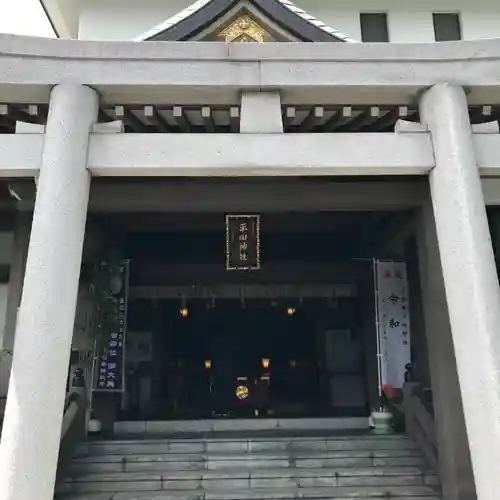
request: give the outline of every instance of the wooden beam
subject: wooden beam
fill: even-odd
[[[340,126],[352,117],[352,106],[344,106],[336,111],[324,125],[324,132],[333,132],[337,130],[339,126]]]
[[[237,133],[239,132],[240,120],[240,111],[239,107],[235,106],[231,106],[229,111],[230,117],[230,132],[233,133]]]
[[[324,116],[324,108],[321,106],[314,106],[310,111],[307,117],[303,121],[300,125],[301,132],[309,132],[318,126],[321,120]]]
[[[128,127],[137,133],[146,131],[146,125],[140,121],[132,112],[124,107],[119,105],[114,107],[114,113],[115,119],[123,121],[124,125]]]
[[[343,126],[340,127],[335,131],[340,132],[350,131],[355,132],[368,126],[377,121],[380,117],[380,108],[376,106],[373,106],[368,109],[362,112],[352,119],[346,122]]]
[[[143,111],[145,120],[148,125],[153,126],[163,133],[168,133],[172,132],[172,129],[166,120],[158,113],[157,109],[153,106],[149,105],[150,106],[145,106]]]
[[[7,130],[9,132],[15,132],[15,120],[9,113],[9,106],[5,104],[0,104],[0,128]]]
[[[500,117],[500,108],[496,106],[487,105],[483,106],[477,106],[469,108],[470,119],[472,124],[489,122],[498,121]]]
[[[208,106],[203,106],[201,110],[201,115],[205,128],[206,132],[211,133],[215,133],[215,127],[214,122],[212,117],[211,108]]]
[[[98,178],[92,182],[90,202],[90,210],[97,212],[132,213],[223,213],[232,212],[283,213],[292,210],[308,212],[329,211],[397,211],[420,206],[426,186],[425,181],[377,182],[333,182],[322,179],[315,182],[300,182],[289,179],[267,179],[255,180],[246,178],[216,181],[212,179],[205,182],[193,180],[189,182],[183,181],[155,179],[138,179],[134,182],[117,180],[110,182],[99,182]]]
[[[129,291],[130,300],[139,299],[182,300],[195,299],[207,301],[221,299],[277,299],[285,297],[296,299],[319,298],[328,299],[357,297],[357,288],[355,284],[304,284],[293,284],[268,285],[262,284],[213,284],[206,286],[179,285],[175,286],[130,286]]]
[[[324,179],[306,182],[292,179],[257,179],[191,180],[137,179],[133,182],[126,180],[115,179],[111,182],[95,178],[92,182],[89,209],[92,213],[114,213],[118,217],[123,217],[127,214],[179,214],[183,213],[196,214],[239,212],[250,212],[280,214],[289,213],[291,208],[298,212],[310,213],[340,211],[376,211],[391,212],[405,210],[420,206],[427,191],[426,180],[370,182],[371,181],[334,182]],[[34,182],[12,181],[12,186],[28,206],[34,203],[36,193]],[[497,205],[500,205],[500,183],[498,188]]]
[[[284,108],[282,113],[283,125],[285,131],[291,126],[296,117],[296,108],[294,107],[288,107],[288,106]]]
[[[339,245],[350,237],[348,232],[366,222],[368,227],[372,229],[375,225],[370,213],[362,212],[306,212],[296,213],[292,216],[286,213],[265,213],[262,220],[262,233],[272,232],[292,234],[301,233],[306,233],[313,236],[318,233],[333,232],[337,233]],[[202,233],[218,231],[225,225],[224,214],[218,213],[202,212],[204,213],[193,213],[186,217],[179,217],[175,214],[169,213],[160,213],[150,214],[146,217],[140,213],[112,214],[107,219],[113,227],[122,228],[130,233],[180,233],[188,231]],[[258,188],[255,193],[258,195]]]
[[[369,126],[371,131],[382,131],[386,129],[390,126],[395,124],[398,119],[405,119],[408,115],[408,106],[399,106],[388,111],[381,117]]]
[[[182,106],[174,106],[172,111],[172,115],[175,123],[179,127],[182,132],[186,133],[190,132],[190,125],[189,121],[186,116],[184,110]]]
[[[252,284],[255,279],[254,273],[237,273],[225,271],[223,256],[221,262],[193,262],[189,263],[168,261],[164,259],[139,259],[133,262],[131,268],[132,284],[149,286],[171,284],[175,285],[193,283],[195,279],[200,283]],[[370,268],[370,264],[362,261],[352,259],[331,261],[326,266],[324,262],[313,262],[301,260],[291,260],[281,259],[268,262],[266,266],[259,273],[259,283],[264,284],[292,283],[319,284],[349,284],[356,283],[366,277],[366,273]]]
[[[113,117],[111,113],[109,110],[105,110],[102,106],[99,110],[98,115],[98,123],[107,123],[111,121],[115,121],[115,118],[113,114]]]
[[[40,124],[44,122],[46,118],[40,112],[41,110],[39,106],[35,105],[29,105],[27,111],[20,106],[12,105],[8,105],[8,111],[7,115],[11,120],[35,124]]]

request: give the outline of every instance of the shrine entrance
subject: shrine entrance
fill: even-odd
[[[125,192],[138,192],[138,185],[95,184],[102,190],[113,188],[113,197],[102,198],[102,212],[93,213],[93,223],[105,229],[114,245],[115,258],[128,262],[127,289],[126,347],[118,356],[123,366],[123,380],[112,392],[96,390],[92,404],[103,420],[148,421],[242,418],[365,417],[379,404],[380,350],[377,322],[376,260],[405,261],[405,238],[411,234],[411,191],[404,200],[394,199],[402,190],[388,189],[385,182],[377,182],[371,191],[361,182],[361,192],[350,196],[359,184],[295,181],[288,187],[274,180],[244,181],[179,182],[163,186],[171,194],[154,202],[144,195],[155,190],[146,182],[142,197],[125,197]],[[390,313],[399,326],[392,333],[398,337],[409,332],[404,307]],[[389,346],[397,360],[409,358],[409,342]],[[406,362],[397,361],[398,372],[385,372],[385,380],[394,379],[400,388]],[[368,191],[385,196],[373,210],[373,198],[364,197]],[[99,380],[111,378],[106,367],[99,367]],[[394,228],[403,228],[403,240],[392,239]],[[291,200],[301,200],[302,207],[290,212]],[[341,200],[343,209],[335,208]],[[180,197],[176,185],[184,194]]]
[[[130,318],[131,325],[129,359],[151,342],[155,346],[150,358],[150,367],[155,366],[154,373],[139,362],[129,373],[129,401],[127,418],[172,419],[251,417],[278,417],[364,416],[368,410],[362,316],[354,290],[344,290],[344,295],[321,296],[322,287],[303,286],[304,297],[195,299],[182,302],[177,300],[143,301],[132,308]],[[158,319],[163,328],[153,334],[136,334],[133,328],[147,314]],[[272,296],[272,287],[266,287],[268,294]]]
[[[366,416],[378,397],[377,339],[372,248],[368,237],[379,227],[386,225],[396,213],[325,212],[288,214],[265,213],[259,216],[258,249],[250,243],[253,230],[250,226],[243,253],[239,240],[241,220],[236,221],[235,251],[229,257],[227,214],[188,214],[179,216],[141,215],[113,216],[107,218],[108,225],[125,228],[122,253],[130,262],[125,387],[121,416],[125,420],[205,419],[209,418]]]

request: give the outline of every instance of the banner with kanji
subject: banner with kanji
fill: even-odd
[[[111,278],[105,306],[103,324],[105,329],[104,333],[104,345],[97,359],[94,391],[123,392],[125,388],[125,379],[124,375],[125,363],[126,322],[127,310],[129,267],[129,262],[123,262],[114,269],[110,269]]]
[[[378,333],[380,364],[380,382],[382,386],[386,384],[394,388],[402,388],[405,380],[405,366],[411,362],[410,323],[409,298],[406,263],[402,262],[375,260],[376,302],[378,322]]]

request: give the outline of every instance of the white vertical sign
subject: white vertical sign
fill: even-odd
[[[375,260],[376,291],[376,303],[378,318],[378,333],[380,364],[380,382],[382,386],[386,384],[394,388],[402,388],[407,364],[411,362],[410,325],[409,298],[406,264],[402,262]]]

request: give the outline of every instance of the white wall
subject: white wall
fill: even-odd
[[[483,39],[500,37],[500,1],[495,0],[352,0],[348,3],[337,0],[297,0],[296,3],[321,20],[337,29],[352,38],[357,40],[361,39],[359,20],[359,12],[384,12],[388,14],[389,34],[391,42],[427,42],[434,41],[434,35],[432,17],[432,12],[460,12],[463,39]]]
[[[191,4],[191,0],[98,0],[86,0],[81,9],[79,29],[79,38],[94,40],[131,40],[172,16]]]
[[[359,12],[384,12],[388,13],[390,38],[394,42],[427,42],[434,41],[432,18],[432,12],[460,12],[464,39],[500,38],[500,0],[398,0],[352,0],[348,2],[339,0],[295,0],[296,4],[326,23],[352,38],[360,41]],[[191,4],[193,0],[83,0],[78,34],[81,39],[102,40],[130,40],[170,17]]]

